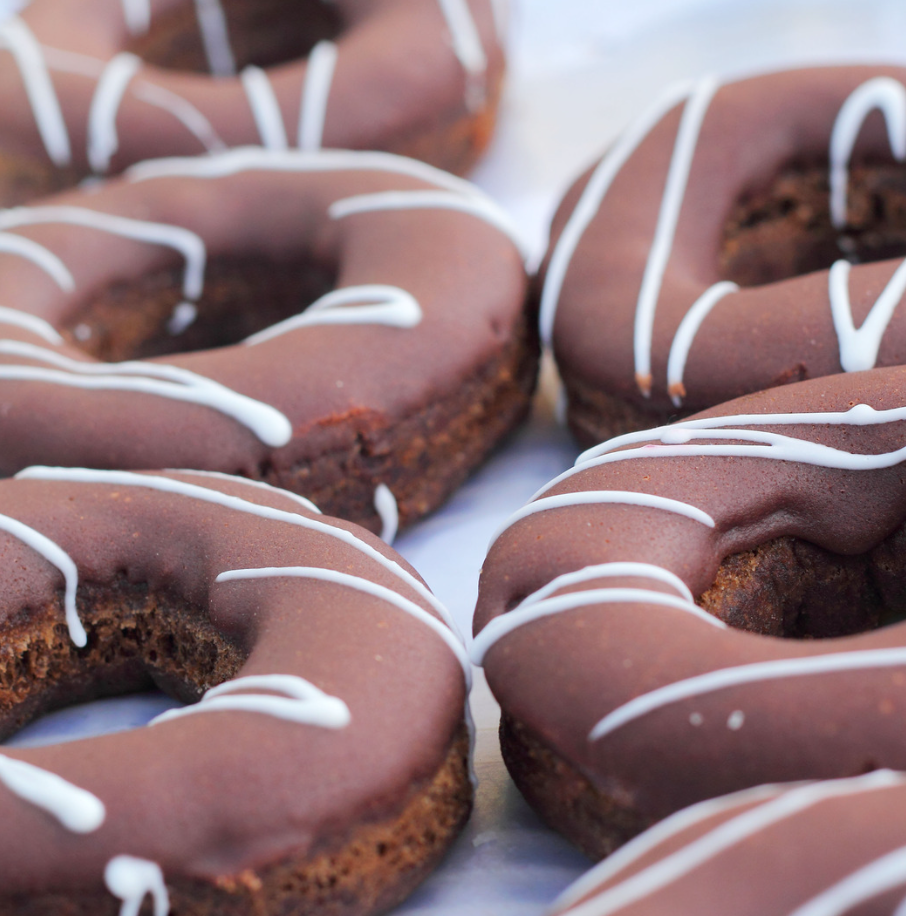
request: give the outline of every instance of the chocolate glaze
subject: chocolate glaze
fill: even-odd
[[[780,72],[719,86],[706,80],[671,94],[651,119],[650,129],[632,127],[602,162],[624,159],[599,205],[595,204],[571,258],[565,228],[600,164],[585,174],[568,193],[553,223],[551,248],[544,269],[546,302],[542,306],[542,332],[550,335],[566,384],[580,392],[605,392],[654,417],[693,411],[769,386],[841,372],[840,348],[829,301],[829,279],[827,270],[725,293],[694,334],[682,378],[668,378],[668,359],[682,321],[700,296],[720,282],[724,227],[735,203],[770,186],[784,168],[804,165],[827,166],[832,132],[845,102],[868,82],[884,76],[902,87],[906,82],[906,69],[851,66]],[[639,311],[645,273],[658,260],[655,240],[671,167],[681,165],[680,122],[688,133],[688,184],[674,199],[679,206],[672,243],[667,241],[662,284],[655,292],[650,346],[636,342],[651,370],[633,353],[636,323],[646,324]],[[848,282],[854,325],[858,329],[902,260],[853,266]],[[894,155],[883,117],[874,109],[859,126],[851,164],[890,163]],[[877,361],[858,368],[899,364],[906,359],[906,327],[902,310],[895,312],[881,340]],[[566,265],[561,289],[550,267],[558,257]]]
[[[570,505],[524,516],[505,529],[491,547],[482,574],[474,627],[480,643],[482,629],[507,622],[507,614],[527,596],[559,576],[606,562],[648,563],[682,579],[679,585],[666,581],[663,572],[635,569],[551,587],[555,595],[594,589],[643,588],[642,595],[592,595],[585,605],[527,622],[490,645],[483,660],[490,685],[508,718],[519,723],[643,826],[688,804],[761,782],[853,775],[883,766],[906,768],[906,742],[895,724],[906,700],[906,623],[832,640],[785,640],[710,624],[683,596],[684,584],[696,599],[712,586],[724,559],[788,536],[842,557],[866,555],[870,587],[883,590],[886,575],[896,578],[902,563],[901,538],[894,537],[906,520],[905,413],[883,416],[888,422],[826,424],[796,416],[791,426],[779,424],[777,415],[823,414],[869,405],[876,410],[902,409],[906,370],[902,366],[801,383],[745,397],[644,436],[629,453],[616,439],[607,464],[591,462],[540,495],[539,499],[600,490],[598,505]],[[769,664],[753,679],[712,685],[683,695],[648,694],[713,671],[759,672],[739,666]],[[703,428],[701,436],[683,443],[699,418],[729,417],[724,440]],[[743,446],[743,455],[697,454],[700,449]],[[863,470],[846,469],[855,455],[885,466]],[[745,438],[761,430],[787,439],[755,444]],[[670,501],[652,507],[631,504],[639,493]],[[622,706],[639,697],[662,700],[646,709]],[[801,443],[819,443],[838,451],[819,451],[816,458]],[[880,419],[864,406],[846,418]],[[831,670],[845,660],[859,665],[851,670]],[[758,416],[775,415],[773,423],[759,425]],[[620,708],[622,720],[604,719]]]
[[[133,660],[100,626],[95,599],[111,594],[126,602],[115,630],[139,626],[142,605],[158,607],[156,625],[166,631],[184,620],[216,637],[234,677],[275,673],[300,676],[347,705],[351,718],[344,728],[302,725],[258,713],[215,711],[110,735],[34,749],[4,750],[4,756],[39,766],[94,794],[106,807],[106,818],[96,831],[78,836],[31,804],[0,786],[0,811],[9,831],[0,864],[0,893],[5,898],[39,894],[101,893],[106,862],[124,853],[158,863],[168,883],[224,881],[249,869],[261,879],[269,866],[344,845],[360,823],[392,818],[443,762],[461,720],[466,692],[460,659],[429,625],[385,601],[340,584],[286,577],[215,582],[224,570],[273,566],[312,566],[364,577],[414,602],[432,619],[438,613],[411,583],[360,550],[324,533],[288,523],[286,517],[312,519],[353,534],[359,544],[412,571],[375,537],[347,523],[317,516],[280,491],[260,489],[244,481],[175,472],[164,477],[284,512],[283,519],[265,519],[187,495],[160,492],[142,485],[162,475],[134,475],[134,482],[45,480],[35,479],[0,481],[0,512],[44,534],[70,555],[79,573],[78,609],[89,633],[88,648],[79,651],[67,638],[62,616],[60,572],[20,539],[0,532],[4,584],[0,618],[6,641],[38,654],[41,644],[55,647],[50,663],[29,682],[13,684],[22,702],[10,705],[9,684],[4,684],[6,730],[24,705],[33,709],[58,704],[69,677],[74,690],[63,701],[111,688],[119,664],[119,689],[135,680],[136,664],[159,681],[195,698],[218,679],[217,658],[209,658],[199,684],[178,663],[202,648],[199,642],[167,659],[135,644]]]
[[[283,481],[306,492],[305,470],[337,455],[334,477],[342,481],[344,455],[370,455],[371,491],[382,479],[395,490],[394,477],[382,476],[382,468],[417,463],[418,441],[394,439],[398,425],[458,393],[463,385],[517,352],[526,280],[518,252],[508,236],[480,214],[482,207],[499,216],[493,204],[471,186],[399,157],[362,153],[286,153],[279,156],[249,149],[198,160],[169,160],[152,168],[173,174],[157,178],[140,171],[96,190],[62,195],[42,203],[181,227],[197,235],[209,259],[240,256],[270,262],[312,261],[335,271],[337,288],[384,286],[417,300],[416,315],[403,327],[371,322],[312,326],[292,330],[255,345],[242,344],[148,360],[148,364],[181,367],[280,412],[290,424],[291,440],[269,443],[247,425],[218,409],[141,393],[86,390],[40,381],[0,379],[0,471],[7,475],[33,463],[129,468],[194,467]],[[67,290],[45,269],[20,254],[0,254],[0,301],[61,328],[76,322],[82,308],[114,283],[137,282],[150,271],[171,267],[181,273],[187,261],[177,249],[53,219],[48,223],[12,227],[9,234],[41,245],[71,271],[74,289]],[[441,199],[403,206],[332,217],[331,205],[362,195],[399,192],[435,192]],[[70,343],[53,344],[30,329],[4,322],[1,336],[83,361],[86,355]],[[503,367],[501,388],[527,404],[524,382]],[[49,366],[18,351],[0,356],[0,372],[13,365]],[[332,313],[353,316],[370,301],[366,291]],[[414,505],[403,507],[404,522],[426,510]],[[13,212],[13,216],[46,213],[39,208]],[[464,459],[452,456],[458,471]]]
[[[684,810],[592,870],[564,894],[552,912],[582,916],[689,914],[716,916],[726,912],[727,900],[733,900],[733,911],[743,916],[801,916],[808,914],[893,914],[902,903],[906,887],[902,866],[906,839],[902,819],[896,815],[906,800],[903,775],[882,770],[869,776],[821,783],[761,786]]]
[[[325,90],[326,112],[318,145],[328,148],[382,149],[416,156],[454,170],[466,171],[488,139],[504,64],[492,4],[486,0],[465,0],[461,7],[467,36],[473,44],[464,52],[442,5],[434,0],[339,0],[331,5],[343,24],[336,41],[337,61]],[[259,125],[240,75],[215,78],[143,64],[126,86],[121,102],[112,108],[119,142],[108,167],[112,173],[148,157],[196,154],[251,143],[276,143]],[[20,18],[44,49],[43,55],[68,133],[70,152],[67,162],[55,162],[83,174],[88,171],[89,115],[103,69],[118,54],[141,48],[127,26],[122,0],[93,0],[76,4],[68,0],[35,0]],[[20,70],[10,53],[0,54],[0,133],[5,153],[49,165],[47,145],[41,136]],[[266,71],[290,148],[298,145],[303,91],[310,71],[308,59],[269,67]],[[150,3],[152,32],[156,23],[193,9],[189,0],[156,0]],[[209,127],[193,131],[173,111],[191,105]],[[75,52],[81,58],[61,57],[58,52]]]

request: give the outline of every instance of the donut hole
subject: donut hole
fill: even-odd
[[[219,0],[224,16],[229,46],[237,72],[248,65],[268,67],[305,57],[318,41],[335,39],[343,29],[343,20],[335,6],[322,0]],[[128,49],[150,64],[167,69],[223,75],[208,59],[198,10],[217,6],[210,3],[198,3],[187,0],[169,10],[154,15],[147,33],[134,39]]]
[[[197,701],[206,689],[236,676],[244,660],[243,653],[211,625],[203,611],[188,608],[173,595],[151,591],[147,585],[130,583],[122,574],[112,587],[80,582],[77,608],[88,635],[88,644],[77,650],[63,621],[62,599],[42,608],[26,608],[9,626],[0,658],[0,739],[4,739],[47,712],[97,699],[138,693],[156,688],[183,703]]]
[[[62,329],[71,342],[96,359],[112,362],[212,349],[238,343],[252,334],[299,313],[334,286],[335,272],[331,266],[314,262],[305,263],[296,258],[279,261],[252,257],[229,256],[210,259],[206,267],[203,294],[197,302],[187,303],[182,291],[183,269],[176,266],[151,272],[137,282],[118,282],[92,298],[68,318]]]
[[[906,255],[906,169],[896,164],[867,164],[854,167],[850,172],[847,197],[847,226],[841,231],[830,223],[828,165],[795,165],[783,170],[769,186],[746,194],[734,205],[725,224],[718,268],[722,278],[746,287],[758,286],[829,268],[835,261],[844,259],[854,263],[867,263]]]
[[[700,606],[733,627],[765,635],[797,639],[817,639],[847,636],[876,629],[906,618],[906,532],[905,528],[899,530],[873,550],[863,555],[841,556],[804,540],[791,537],[782,537],[754,549],[730,556],[721,563],[714,584],[697,600]]]

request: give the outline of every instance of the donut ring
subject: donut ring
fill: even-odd
[[[303,493],[329,513],[378,526],[376,490],[404,525],[438,505],[526,413],[534,384],[537,350],[523,314],[527,277],[501,211],[472,185],[419,163],[382,153],[274,153],[248,148],[212,157],[151,162],[94,192],[75,192],[0,215],[0,473],[7,475],[32,464],[138,469],[186,467],[236,473]],[[164,347],[187,346],[209,308],[208,330],[234,323],[240,340],[254,329],[252,301],[270,323],[279,297],[291,317],[234,345],[137,361],[128,359],[147,329],[137,323],[151,312]],[[236,260],[254,272],[247,303],[233,265]],[[94,341],[113,366],[86,360],[85,348]],[[336,283],[300,316],[298,307]],[[315,292],[299,283],[310,274],[317,280]]]
[[[83,175],[113,173],[146,158],[197,154],[257,143],[274,150],[331,148],[378,149],[415,157],[460,174],[469,169],[490,138],[504,66],[499,34],[503,15],[496,0],[333,0],[239,2],[235,0],[87,0],[79,4],[58,0],[34,0],[21,16],[0,24],[0,67],[0,147],[5,155],[0,200],[5,206],[67,187]],[[242,67],[242,55],[267,61],[281,52],[300,59],[290,63]],[[210,64],[217,77],[164,68]]]
[[[903,866],[906,855],[906,834],[901,817],[894,816],[906,802],[906,784],[903,774],[882,770],[860,777],[790,786],[762,786],[700,804],[671,817],[587,873],[561,896],[551,913],[578,916],[656,916],[660,914],[697,914],[715,916],[726,913],[726,901],[732,899],[738,916],[834,916],[845,913],[895,914],[902,908],[906,889]],[[816,838],[839,833],[834,843],[815,842]]]
[[[906,228],[896,209],[906,151],[906,69],[887,67],[834,67],[776,73],[721,86],[711,79],[674,87],[616,142],[610,153],[571,189],[554,220],[552,245],[545,264],[540,324],[543,339],[552,343],[568,395],[570,424],[585,444],[783,383],[906,362],[906,315],[898,308],[906,285],[902,259],[850,266],[844,257],[859,253],[872,260],[906,248]]]
[[[591,450],[518,513],[494,541],[482,573],[475,626],[475,653],[503,710],[502,731],[505,760],[524,793],[551,824],[597,858],[669,814],[698,801],[762,783],[856,775],[882,766],[906,770],[906,740],[894,724],[906,701],[906,622],[870,629],[903,612],[906,406],[902,395],[906,366],[794,384],[739,399],[677,424],[619,438]]]
[[[0,757],[0,811],[9,830],[0,868],[0,894],[4,913],[135,912],[149,893],[157,915],[202,912],[263,914],[280,912],[371,913],[393,905],[426,874],[467,817],[471,795],[463,718],[469,668],[458,638],[441,619],[442,607],[405,563],[373,536],[350,524],[323,517],[297,497],[240,479],[188,472],[144,474],[33,467],[18,480],[0,480],[0,552],[3,558],[2,726],[6,735],[42,711],[89,697],[143,689],[153,682],[182,698],[202,701],[154,719],[148,727],[35,749],[5,749]]]

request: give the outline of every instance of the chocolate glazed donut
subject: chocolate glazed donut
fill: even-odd
[[[776,73],[725,85],[709,79],[674,87],[616,142],[609,154],[571,189],[554,220],[551,248],[542,273],[541,334],[553,346],[567,391],[570,425],[586,445],[777,384],[906,362],[906,317],[899,307],[906,285],[902,256],[906,251],[906,168],[906,69],[886,67],[835,67]]]
[[[572,916],[672,916],[695,913],[701,916],[725,916],[729,900],[734,914],[745,916],[900,916],[906,901],[906,830],[899,814],[906,802],[906,776],[882,769],[864,776],[813,783],[762,786],[699,804],[672,816],[591,870],[563,894],[551,912]]]
[[[483,569],[475,625],[475,653],[502,708],[504,755],[517,783],[550,823],[598,858],[641,830],[691,803],[762,783],[849,776],[884,767],[906,770],[906,741],[898,723],[906,701],[906,622],[877,628],[904,615],[906,488],[906,366],[798,383],[736,400],[681,423],[616,439],[592,450],[517,514],[495,540]]]
[[[243,479],[181,471],[162,474],[35,468],[0,484],[0,555],[3,561],[0,721],[6,735],[47,709],[89,698],[158,685],[195,704],[163,715],[144,728],[34,749],[5,749],[0,757],[0,814],[6,827],[0,866],[0,913],[134,914],[148,894],[155,914],[373,913],[401,900],[435,863],[468,814],[471,794],[467,765],[468,737],[463,720],[469,670],[460,642],[444,621],[443,608],[409,567],[375,537],[350,524],[324,517],[298,497]]]
[[[256,142],[271,149],[322,148],[379,149],[420,158],[452,171],[466,172],[490,137],[504,66],[500,37],[503,13],[498,0],[220,0],[35,0],[21,15],[0,24],[0,144],[4,157],[0,174],[0,201],[6,206],[65,187],[87,173],[106,174],[146,158],[211,152]]]
[[[380,512],[390,533],[397,514],[404,525],[437,506],[527,412],[538,351],[523,310],[527,278],[501,211],[474,186],[420,163],[381,153],[329,152],[280,154],[250,148],[208,157],[150,162],[96,191],[75,192],[0,214],[0,473],[9,475],[33,463],[125,469],[189,467],[241,474],[305,494],[326,512],[378,527]]]

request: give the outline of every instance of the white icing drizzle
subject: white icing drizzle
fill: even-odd
[[[391,546],[397,535],[399,524],[399,515],[397,501],[389,487],[385,483],[381,483],[376,486],[374,501],[374,506],[382,524],[380,536],[385,543]]]
[[[257,66],[251,65],[244,68],[240,75],[241,82],[246,94],[261,141],[261,145],[267,150],[276,151],[286,151],[289,145],[283,120],[278,101],[266,72]]]
[[[166,323],[166,330],[172,336],[179,336],[185,332],[197,320],[198,314],[197,306],[187,302],[181,302],[176,305]]]
[[[279,488],[262,481],[253,480],[245,477],[207,470],[193,469],[168,469],[168,473],[205,477],[229,482],[258,489],[262,491],[281,496],[297,503],[306,510],[318,515],[322,514],[321,510],[312,502],[306,498],[294,492]]]
[[[108,890],[123,902],[118,916],[139,916],[139,912],[146,895],[150,894],[153,902],[153,916],[167,916],[170,906],[168,893],[160,866],[156,863],[128,855],[118,855],[110,860],[105,867],[104,878]]]
[[[685,582],[672,572],[662,567],[647,563],[627,561],[619,561],[587,566],[569,573],[561,574],[536,591],[524,598],[521,604],[522,608],[548,597],[560,589],[570,587],[592,579],[620,577],[634,577],[652,579],[674,588],[680,596],[689,602],[693,602],[693,596]]]
[[[88,135],[87,156],[90,167],[97,173],[104,173],[109,169],[111,160],[119,146],[119,141],[116,126],[117,113],[128,85],[142,65],[141,59],[135,55],[127,52],[123,52],[116,55],[108,62],[98,83],[90,107],[88,117]]]
[[[321,149],[329,96],[338,56],[338,50],[335,43],[322,40],[315,45],[308,56],[303,87],[298,134],[298,146],[301,150],[312,151]]]
[[[548,497],[531,502],[515,513],[494,533],[489,544],[489,549],[504,532],[522,519],[534,514],[554,509],[578,505],[611,504],[631,505],[671,512],[688,518],[711,528],[715,528],[715,522],[711,516],[699,509],[681,501],[655,495],[631,491],[599,490],[597,491],[581,491]]]
[[[6,307],[0,306],[0,324],[7,324],[19,327],[35,334],[51,344],[60,345],[64,343],[63,338],[52,325],[42,319],[28,313]]]
[[[681,680],[638,696],[612,711],[598,722],[589,734],[589,741],[597,741],[627,724],[656,710],[683,700],[739,686],[766,681],[860,670],[906,666],[906,647],[893,647],[759,662],[717,670]]]
[[[618,138],[609,153],[603,158],[594,171],[554,248],[547,270],[540,303],[539,326],[542,342],[547,346],[551,346],[556,312],[565,278],[579,242],[598,211],[613,182],[625,164],[654,128],[670,110],[689,97],[693,87],[691,81],[674,84]]]
[[[729,456],[773,459],[847,470],[874,470],[893,466],[906,459],[906,447],[888,453],[868,454],[851,453],[821,444],[765,431],[743,429],[744,426],[801,425],[876,425],[906,420],[906,407],[877,410],[866,404],[858,404],[844,412],[773,414],[751,414],[690,420],[615,437],[580,454],[574,467],[564,472],[541,488],[532,498],[537,499],[550,489],[578,473],[603,464],[635,459],[674,457],[725,457]],[[693,444],[694,439],[730,439],[734,444]],[[640,448],[626,449],[631,444],[659,442],[665,445],[645,445]]]
[[[150,726],[196,714],[223,711],[236,711],[257,713],[295,723],[335,730],[345,728],[351,720],[349,709],[342,700],[324,692],[303,678],[293,675],[272,674],[243,677],[228,681],[206,691],[198,703],[181,708],[168,710],[149,721]],[[230,574],[223,574],[215,581],[226,581]],[[273,693],[258,693],[259,689]],[[273,694],[280,693],[285,696],[277,696]]]
[[[35,381],[90,390],[119,390],[152,395],[207,407],[216,410],[247,427],[265,444],[275,448],[284,446],[292,439],[292,425],[285,415],[271,406],[243,395],[189,370],[167,364],[146,362],[98,363],[71,359],[58,352],[17,341],[0,341],[0,353],[41,361],[60,368],[54,369],[32,366],[0,364],[0,379]]]
[[[62,574],[64,579],[64,611],[70,638],[76,647],[83,648],[87,643],[87,634],[78,616],[76,605],[76,594],[78,583],[78,570],[71,557],[57,544],[36,530],[9,516],[0,515],[0,529],[15,537],[44,558]]]
[[[719,814],[774,798],[782,792],[801,785],[796,783],[781,784],[766,784],[746,789],[727,795],[702,801],[681,810],[656,823],[609,855],[567,887],[556,899],[551,906],[551,911],[564,910],[574,904],[664,842],[706,820]]]
[[[328,208],[328,214],[334,219],[340,219],[355,214],[377,212],[443,208],[464,212],[487,222],[512,240],[524,260],[528,260],[530,253],[520,234],[509,215],[492,199],[477,196],[465,197],[460,194],[442,190],[410,190],[406,191],[389,191],[358,195],[336,201]]]
[[[790,790],[732,818],[660,860],[571,909],[570,916],[608,916],[671,885],[726,850],[771,827],[827,800],[881,790],[904,784],[902,775],[886,770],[879,770],[864,776],[841,780],[831,780],[807,784]]]
[[[356,590],[391,604],[423,623],[441,637],[451,650],[462,667],[467,688],[471,686],[471,665],[463,644],[458,634],[418,605],[393,590],[363,578],[324,567],[270,567],[232,570],[221,573],[216,579],[217,583],[246,579],[288,577],[321,580]]]
[[[142,487],[181,495],[251,514],[263,518],[284,522],[321,533],[338,540],[372,559],[408,585],[432,607],[458,637],[459,632],[454,619],[445,607],[422,582],[395,561],[385,556],[369,544],[345,529],[293,513],[264,506],[208,488],[169,478],[124,471],[104,471],[81,468],[61,468],[34,466],[15,474],[16,479],[66,480],[78,482]]]
[[[81,226],[150,244],[162,245],[178,251],[187,261],[183,284],[183,294],[190,299],[197,299],[202,295],[206,260],[205,242],[195,233],[180,226],[133,219],[77,206],[36,206],[0,210],[0,230],[7,230],[25,226],[52,223],[61,223]]]
[[[650,396],[651,382],[651,350],[655,311],[668,261],[672,250],[676,229],[701,128],[711,101],[720,85],[715,78],[707,77],[698,82],[684,108],[667,177],[656,228],[642,280],[636,311],[634,338],[634,350],[636,382],[643,395]]]
[[[211,73],[219,77],[227,77],[236,75],[236,65],[229,37],[227,21],[220,0],[195,0],[196,15],[204,49]]]
[[[558,595],[529,603],[525,602],[503,615],[496,617],[475,637],[471,655],[474,664],[481,665],[487,652],[503,637],[527,624],[545,617],[590,605],[618,603],[642,603],[677,609],[694,616],[706,623],[724,629],[725,624],[690,601],[653,590],[636,588],[596,588]]]
[[[481,108],[486,99],[486,81],[487,59],[478,29],[474,20],[467,0],[437,0],[447,24],[451,37],[453,49],[466,74],[466,105],[471,112]]]
[[[121,0],[124,19],[127,29],[132,36],[140,36],[145,34],[149,31],[151,22],[151,15],[150,0]]]
[[[258,147],[238,147],[214,156],[204,157],[177,157],[149,160],[131,167],[124,173],[127,179],[134,182],[164,177],[180,176],[215,179],[251,170],[302,172],[361,170],[372,170],[410,176],[471,197],[485,197],[484,192],[469,182],[427,164],[390,153],[370,151],[332,150],[327,151],[269,150]]]
[[[422,318],[422,310],[414,296],[399,287],[377,284],[366,284],[361,286],[345,287],[331,291],[318,299],[303,312],[284,320],[245,339],[245,345],[256,345],[296,329],[322,325],[377,324],[406,329],[417,326]]]
[[[851,265],[846,260],[839,260],[831,266],[829,273],[829,296],[833,321],[839,344],[841,367],[847,372],[857,371],[874,368],[883,336],[906,289],[906,261],[902,262],[878,297],[860,328],[856,329],[853,322],[848,286]]]
[[[34,116],[36,125],[48,156],[56,166],[62,167],[71,164],[71,150],[68,132],[56,92],[45,64],[39,44],[30,30],[19,17],[14,16],[0,23],[0,47],[11,53],[21,75]]]
[[[880,894],[906,884],[906,845],[882,856],[833,885],[795,909],[789,916],[840,916],[859,904]]]
[[[860,85],[846,100],[839,111],[832,130],[829,155],[830,161],[830,211],[832,225],[838,229],[845,228],[847,220],[847,194],[849,161],[858,136],[866,118],[871,111],[879,109],[884,116],[891,150],[895,159],[900,162],[906,161],[906,88],[898,81],[889,77],[875,77]]]
[[[731,281],[721,281],[708,288],[693,304],[679,325],[670,350],[667,366],[667,376],[668,388],[673,404],[677,407],[681,406],[684,393],[683,377],[688,354],[698,330],[715,305],[728,295],[739,290],[739,286]]]
[[[53,773],[17,759],[0,755],[0,782],[12,793],[23,800],[49,813],[69,831],[79,834],[87,834],[95,831],[103,824],[106,814],[105,806],[96,796]]]
[[[62,261],[54,254],[46,248],[30,239],[12,233],[0,232],[0,253],[14,255],[25,258],[33,263],[50,276],[63,291],[72,292],[75,288],[75,282],[71,273]]]

